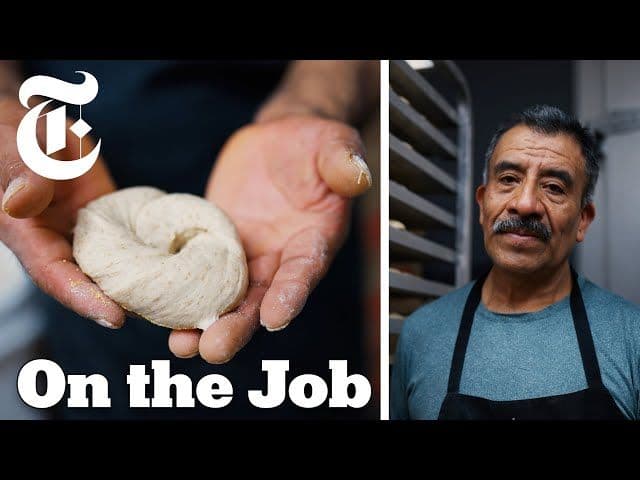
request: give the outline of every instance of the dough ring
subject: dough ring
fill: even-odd
[[[187,194],[169,194],[153,187],[133,187],[114,192],[93,201],[79,211],[73,239],[73,254],[79,266],[107,295],[124,308],[155,324],[174,329],[205,329],[217,320],[220,315],[234,308],[244,298],[248,284],[248,271],[245,254],[233,223],[220,209],[205,199]]]

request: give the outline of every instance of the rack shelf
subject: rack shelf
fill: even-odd
[[[447,262],[454,263],[456,258],[455,251],[451,249],[407,231],[389,227],[390,252],[396,256],[400,260],[431,260],[435,259]]]
[[[389,284],[391,291],[400,293],[417,295],[427,297],[437,297],[445,295],[453,290],[453,286],[447,285],[442,283],[429,280],[409,274],[399,272],[389,271]]]
[[[396,219],[402,221],[406,226],[418,228],[423,227],[438,227],[445,226],[455,230],[455,215],[412,192],[404,186],[390,179],[389,186],[389,200],[390,218]]]
[[[421,150],[424,154],[435,154],[451,160],[455,160],[457,155],[457,146],[423,116],[416,111],[410,104],[404,101],[390,87],[389,96],[389,116],[391,125],[396,127],[399,132],[417,149]]]
[[[454,178],[425,157],[410,147],[410,145],[402,141],[392,134],[389,135],[390,161],[390,177],[395,179],[407,186],[416,193],[450,193],[456,191],[456,182]]]
[[[392,60],[390,63],[390,83],[392,83],[396,92],[406,98],[411,99],[411,104],[422,114],[431,120],[433,124],[442,127],[455,126],[458,122],[456,111],[447,101],[429,82],[404,61]]]

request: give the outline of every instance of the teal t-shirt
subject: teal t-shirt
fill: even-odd
[[[587,388],[568,296],[537,312],[518,314],[500,314],[489,312],[481,301],[476,311],[461,378],[460,393],[497,401],[516,400],[572,393]],[[465,302],[474,282],[470,283],[420,308],[405,320],[398,342],[392,374],[390,402],[390,419],[437,419],[446,393],[452,357]],[[625,416],[630,419],[640,419],[640,307],[599,287],[582,276],[578,276],[604,384]]]

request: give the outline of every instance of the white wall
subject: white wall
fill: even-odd
[[[603,145],[606,158],[603,163],[595,193],[596,218],[587,233],[585,241],[577,248],[577,267],[585,276],[601,286],[640,305],[640,129],[608,135]],[[640,109],[640,61],[620,61],[591,60],[575,62],[576,97],[575,102],[577,116],[584,122],[594,122],[615,111]]]

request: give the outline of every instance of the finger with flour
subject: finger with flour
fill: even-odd
[[[193,357],[199,353],[208,363],[219,364],[228,362],[249,340],[259,326],[259,318],[260,304],[278,266],[279,260],[278,255],[268,254],[251,260],[248,265],[250,278],[250,282],[246,297],[237,308],[221,317],[201,334],[199,330],[175,330],[171,332],[169,339],[169,349],[177,356],[183,358]]]
[[[268,331],[276,331],[285,328],[300,312],[304,306],[309,295],[327,271],[334,254],[335,249],[331,247],[325,234],[316,229],[308,229],[299,233],[288,242],[283,251],[280,265],[268,290],[265,295],[260,311],[260,322]]]
[[[120,328],[125,320],[124,310],[100,290],[80,269],[74,262],[71,253],[71,246],[63,236],[49,229],[23,224],[18,220],[5,216],[0,221],[0,228],[4,228],[2,239],[16,255],[36,285],[64,305],[82,316],[90,319],[107,328]],[[6,228],[9,222],[12,223],[11,228]]]
[[[323,179],[332,191],[344,197],[355,197],[367,191],[372,185],[371,173],[365,161],[364,149],[358,134],[354,129],[344,126],[338,128],[327,129],[322,138],[317,160],[318,171]]]

